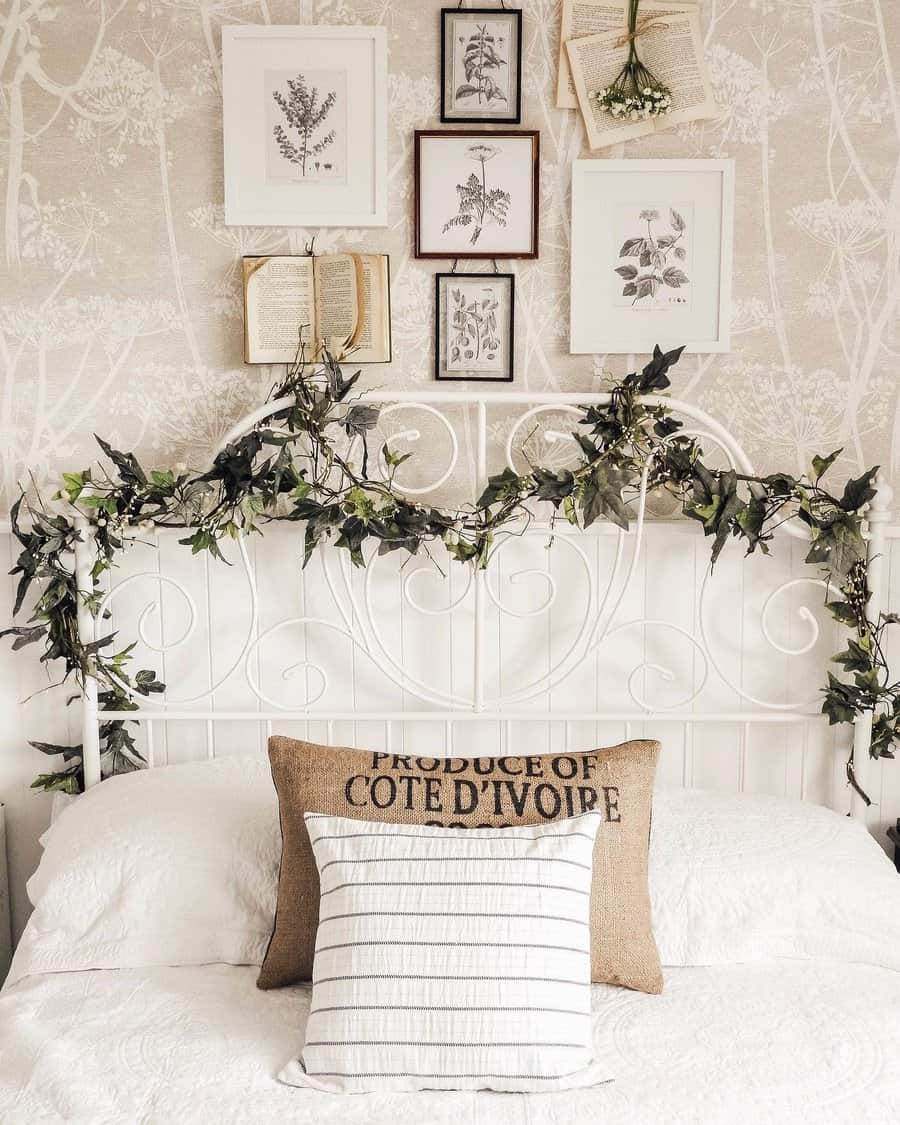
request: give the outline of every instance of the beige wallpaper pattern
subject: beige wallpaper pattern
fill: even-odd
[[[4,0],[0,5],[0,181],[3,247],[0,270],[0,447],[7,490],[29,467],[41,481],[93,457],[92,431],[138,449],[154,462],[200,457],[225,428],[264,395],[274,372],[241,366],[240,254],[302,249],[310,231],[224,227],[222,222],[220,29],[224,23],[296,22],[298,0]],[[900,277],[900,100],[897,85],[900,3],[893,0],[702,0],[707,51],[721,116],[608,152],[612,157],[727,156],[736,159],[737,209],[732,353],[683,361],[674,388],[730,426],[761,467],[803,467],[813,452],[845,445],[845,473],[877,460],[894,469],[900,459],[898,368]],[[411,259],[412,129],[437,125],[439,0],[304,0],[317,22],[379,22],[389,29],[390,226],[381,231],[322,230],[318,249],[367,246],[392,253],[395,363],[376,370],[378,384],[427,387],[431,379],[431,278],[438,264]],[[552,108],[559,16],[555,0],[525,0],[523,125],[542,133],[541,258],[517,266],[518,387],[586,390],[601,370],[624,371],[627,357],[570,357],[567,352],[570,160],[585,153],[577,113]]]

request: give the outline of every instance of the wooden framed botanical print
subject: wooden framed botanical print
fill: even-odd
[[[225,183],[225,220],[228,225],[325,226],[384,226],[387,222],[387,44],[384,27],[235,25],[222,28]]]
[[[514,275],[493,272],[484,274],[442,273],[436,274],[435,315],[435,377],[440,380],[493,381],[512,381],[514,376]]]
[[[536,258],[538,254],[539,156],[539,132],[530,130],[448,130],[415,132],[415,255],[419,258]]]
[[[571,353],[642,353],[652,340],[664,348],[684,344],[689,352],[706,353],[724,352],[730,349],[731,284],[734,164],[729,159],[577,160],[573,165],[571,242]]]
[[[447,123],[497,123],[518,124],[521,118],[522,11],[503,8],[454,8],[441,9],[441,121]]]

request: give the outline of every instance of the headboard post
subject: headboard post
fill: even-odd
[[[95,620],[88,600],[94,595],[93,567],[96,560],[96,547],[90,522],[82,516],[76,516],[74,524],[80,538],[75,547],[75,575],[78,598],[77,622],[79,637],[82,644],[92,643],[95,639]],[[84,784],[85,791],[98,783],[101,779],[98,697],[98,683],[94,676],[85,674],[81,702],[81,735]]]
[[[891,517],[892,490],[883,474],[879,473],[875,481],[876,493],[869,505],[866,516],[868,528],[867,546],[868,580],[870,595],[868,606],[868,615],[870,620],[877,623],[884,606],[888,578],[885,555],[886,529]],[[868,791],[867,779],[870,773],[870,750],[873,720],[872,711],[856,718],[854,725],[853,766],[856,779],[861,789]],[[851,800],[851,815],[855,818],[865,821],[867,805],[860,795],[854,789]]]

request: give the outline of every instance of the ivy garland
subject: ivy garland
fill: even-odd
[[[17,617],[33,585],[38,592],[29,622],[0,632],[13,638],[13,648],[43,644],[42,662],[62,661],[62,681],[97,677],[101,709],[137,710],[131,693],[144,696],[166,690],[151,669],[130,672],[133,644],[119,649],[114,632],[83,646],[78,633],[79,598],[74,571],[74,546],[81,538],[76,518],[88,517],[98,550],[87,608],[99,615],[102,576],[113,567],[130,534],[168,526],[187,530],[183,544],[221,559],[220,540],[257,531],[270,520],[286,520],[305,524],[304,566],[323,541],[348,551],[353,564],[363,566],[366,542],[377,541],[379,554],[402,550],[413,556],[441,542],[452,559],[485,568],[500,529],[528,526],[534,501],[550,503],[554,516],[586,529],[602,516],[627,530],[630,504],[642,486],[666,489],[711,538],[713,565],[729,538],[742,540],[748,554],[767,551],[777,525],[795,517],[810,529],[811,541],[806,561],[819,567],[833,594],[826,607],[852,634],[847,648],[832,659],[848,676],[829,673],[821,708],[833,725],[873,713],[872,757],[891,758],[900,735],[900,683],[891,683],[884,650],[884,630],[899,617],[885,613],[870,621],[862,511],[874,495],[875,468],[848,482],[839,497],[827,492],[821,481],[841,450],[814,459],[809,475],[750,476],[705,466],[699,446],[664,402],[646,403],[641,396],[664,394],[683,348],[663,352],[657,347],[649,364],[613,386],[609,403],[582,408],[574,435],[582,451],[577,466],[556,471],[532,464],[524,475],[509,468],[491,478],[477,502],[449,511],[407,499],[394,484],[395,471],[411,455],[380,446],[384,479],[370,479],[367,437],[379,419],[378,408],[353,395],[360,373],[347,378],[330,355],[311,365],[301,352],[267,400],[290,399],[290,404],[222,450],[209,471],[196,476],[181,465],[173,471],[145,471],[132,452],[121,452],[96,438],[110,465],[64,474],[58,511],[20,494],[12,510],[12,530],[23,547],[12,573],[20,575],[14,612]],[[127,722],[118,719],[100,724],[103,776],[145,766]],[[38,750],[61,761],[59,770],[36,777],[32,788],[78,792],[83,786],[82,747],[33,742]],[[340,434],[362,440],[359,466],[334,441]],[[856,783],[851,759],[847,764],[848,782],[869,802]]]

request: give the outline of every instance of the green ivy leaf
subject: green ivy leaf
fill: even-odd
[[[522,484],[522,480],[515,471],[508,467],[501,473],[489,477],[488,483],[477,502],[477,508],[488,508],[498,502],[516,498],[519,494]]]
[[[873,484],[879,470],[879,466],[870,469],[859,478],[852,479],[847,482],[842,496],[839,501],[839,505],[844,511],[857,512],[877,494]]]
[[[835,663],[841,664],[845,672],[868,672],[872,667],[872,659],[868,643],[850,639],[847,649],[835,655],[831,660]]]
[[[815,455],[812,460],[812,477],[817,481],[824,475],[838,457],[843,451],[843,446],[830,454],[826,457]]]
[[[628,514],[622,498],[622,490],[630,481],[630,474],[600,463],[594,469],[584,485],[581,500],[581,509],[584,528],[591,526],[597,519],[605,516],[624,530],[628,530],[629,524]]]

